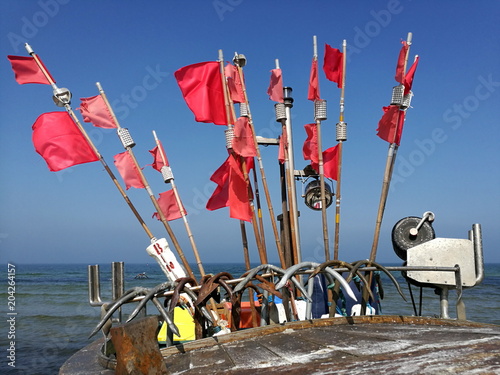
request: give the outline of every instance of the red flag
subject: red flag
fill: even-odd
[[[163,214],[167,221],[175,220],[181,218],[182,216],[173,190],[168,190],[168,191],[161,193],[157,201]],[[161,220],[161,218],[157,211],[152,215],[159,220]],[[182,207],[183,211],[186,213],[184,207]]]
[[[323,173],[326,178],[330,178],[334,180],[338,180],[338,150],[337,145],[322,152],[323,160]],[[319,162],[311,162],[311,167],[319,174]]]
[[[195,116],[196,122],[212,123],[219,125],[227,125],[224,96],[219,64],[218,62],[203,62],[183,67],[176,71],[174,74],[186,103]]]
[[[315,123],[311,123],[304,126],[307,134],[307,137],[304,143],[303,148],[303,154],[304,160],[310,160],[316,163],[318,162],[318,155],[317,132],[317,128]]]
[[[247,183],[241,170],[241,167],[234,157],[230,157],[229,160],[230,168],[229,191],[229,197],[230,217],[232,218],[251,222],[252,218],[252,214],[249,199]]]
[[[257,155],[252,129],[251,128],[247,117],[239,117],[234,127],[234,136],[232,142],[232,147],[234,152],[239,155],[245,157],[253,157]]]
[[[320,98],[319,86],[318,75],[317,59],[313,59],[311,69],[309,82],[308,95],[308,100],[314,101],[315,100],[319,100]]]
[[[322,152],[323,158],[324,176],[332,179],[337,181],[338,177],[338,145],[336,145]]]
[[[417,57],[405,76],[404,87],[405,85],[404,95],[407,95],[411,90],[413,82],[414,75],[419,61],[419,57],[417,55]]]
[[[245,97],[243,87],[237,67],[228,63],[225,68],[225,75],[227,79],[227,83],[231,99],[235,103],[245,103]]]
[[[286,153],[288,150],[288,143],[287,134],[286,132],[282,132],[282,135],[279,140],[279,148],[278,159],[281,164],[283,164],[285,161]]]
[[[168,158],[166,156],[164,152],[163,151],[163,155],[165,158],[165,164],[163,161],[162,153],[161,153],[159,148],[157,145],[156,147],[148,151],[152,154],[154,160],[152,164],[151,165],[154,169],[161,172],[161,170],[164,165],[169,166]],[[160,142],[160,146],[162,147],[161,144]]]
[[[387,107],[383,107],[384,114],[379,122],[377,130],[377,135],[382,139],[390,143],[396,143],[398,146],[400,143],[403,127],[404,119],[404,111],[399,111],[399,106],[395,105],[392,105]]]
[[[231,154],[220,167],[214,173],[211,178],[218,186],[207,203],[206,208],[209,210],[215,210],[220,208],[229,206],[231,218],[247,221],[251,221],[252,215],[249,199],[247,185],[239,164]]]
[[[343,77],[343,60],[344,58],[343,53],[327,44],[325,44],[325,49],[323,69],[328,80],[332,81],[337,83],[338,88],[341,88],[343,83],[342,81]]]
[[[402,45],[402,47],[399,54],[396,69],[395,80],[401,84],[404,84],[404,79],[405,73],[404,69],[407,52],[409,47],[406,41],[401,41]]]
[[[228,192],[229,185],[227,182],[229,178],[229,165],[228,158],[213,174],[210,179],[217,184],[217,188],[209,199],[206,206],[207,210],[216,210],[228,206],[228,202],[229,190]]]
[[[281,69],[272,69],[271,72],[270,84],[268,88],[267,93],[269,95],[269,99],[280,103],[284,102],[283,92],[282,73]]]
[[[33,130],[32,139],[36,152],[43,157],[51,171],[58,171],[79,164],[97,161],[99,158],[89,144],[70,116],[67,112],[49,112],[39,116],[32,127]]]
[[[91,122],[94,126],[104,128],[117,128],[117,125],[114,120],[102,96],[101,95],[97,95],[92,97],[86,98],[80,98],[82,104],[77,109],[81,112],[84,122]]]
[[[41,84],[51,84],[37,64],[34,57],[15,56],[10,55],[6,57],[8,58],[12,66],[15,76],[16,81],[20,84],[26,84],[30,83]],[[55,83],[55,81],[46,68],[40,58],[38,58],[41,64],[49,76],[51,80]]]
[[[121,153],[114,156],[114,163],[121,176],[125,183],[127,191],[130,187],[139,188],[146,188],[143,182],[139,172],[128,151]]]

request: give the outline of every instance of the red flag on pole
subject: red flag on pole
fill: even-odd
[[[344,58],[343,53],[327,44],[325,44],[325,49],[323,69],[328,80],[332,81],[337,83],[337,87],[341,89],[343,82],[342,83],[343,74],[343,60]]]
[[[399,111],[399,106],[395,105],[391,105],[383,108],[384,113],[378,124],[377,135],[382,139],[390,143],[395,143],[399,146],[401,138],[403,128],[404,118],[404,111]]]
[[[310,160],[316,163],[318,162],[318,149],[317,128],[315,122],[310,124],[306,124],[304,127],[307,133],[307,137],[304,143],[303,148],[303,154],[304,160]]]
[[[283,164],[285,161],[285,153],[288,149],[288,144],[287,133],[285,132],[283,132],[279,140],[279,148],[278,159],[281,164]]]
[[[227,158],[226,160],[213,174],[210,179],[212,181],[216,183],[217,187],[212,195],[209,199],[206,206],[207,210],[216,210],[228,206],[228,202],[229,190],[228,192],[229,185],[227,182],[229,178],[229,163]]]
[[[114,156],[114,163],[118,171],[122,177],[126,186],[127,191],[130,187],[139,188],[145,188],[144,184],[135,163],[129,153],[126,150],[125,152],[118,154]]]
[[[220,167],[214,173],[210,179],[218,185],[205,207],[209,210],[215,210],[224,207],[229,207],[231,218],[247,221],[251,221],[252,215],[248,194],[247,184],[245,180],[239,164],[231,154]]]
[[[414,62],[408,71],[405,77],[404,86],[405,86],[404,95],[407,95],[411,90],[413,82],[414,75],[419,61],[419,57],[417,56]]]
[[[401,41],[402,45],[402,47],[399,54],[396,69],[395,80],[401,84],[404,84],[404,80],[405,72],[404,70],[406,57],[407,53],[409,47],[406,41]]]
[[[99,158],[67,112],[49,112],[39,116],[32,127],[33,130],[32,139],[36,152],[43,157],[51,171],[58,171],[79,164],[97,161]]]
[[[163,155],[165,158],[165,163],[163,163],[163,159],[162,154],[158,146],[157,146],[152,149],[148,151],[153,155],[153,162],[151,165],[154,169],[160,172],[161,172],[161,170],[164,165],[169,166],[168,158],[166,156],[164,152],[163,151]],[[161,147],[161,142],[160,145]]]
[[[248,189],[247,183],[242,172],[240,164],[236,161],[234,157],[230,157],[229,160],[230,167],[229,190],[229,199],[230,217],[232,218],[251,222],[252,218],[252,213],[249,200]]]
[[[284,103],[283,88],[282,77],[282,73],[281,69],[272,69],[271,72],[270,84],[268,88],[267,93],[269,95],[269,99],[280,103]]]
[[[326,178],[330,178],[337,181],[338,177],[338,145],[336,145],[322,152],[323,157],[324,175]]]
[[[76,108],[81,112],[84,122],[89,122],[98,127],[111,129],[112,128],[117,128],[117,125],[114,120],[102,96],[101,95],[97,95],[92,97],[86,98],[80,98],[81,102],[80,107]]]
[[[231,99],[235,103],[245,103],[245,96],[243,91],[243,87],[237,67],[228,63],[225,68],[225,75],[227,79],[227,83]]]
[[[338,175],[338,144],[322,152],[323,160],[323,173],[326,178],[330,178],[337,181]],[[311,166],[317,173],[319,170],[319,162],[311,162]]]
[[[176,200],[174,190],[169,190],[159,194],[159,197],[157,201],[163,214],[167,221],[175,220],[182,217],[181,212]],[[161,220],[161,218],[157,211],[152,215],[159,220]],[[182,208],[184,212],[186,212],[183,206]]]
[[[313,59],[311,69],[309,81],[308,94],[308,100],[314,101],[315,100],[319,100],[320,98],[319,86],[318,73],[318,64],[317,59]]]
[[[234,152],[239,155],[245,157],[253,157],[257,155],[252,129],[251,128],[247,117],[239,117],[234,127],[234,136],[232,142],[232,147]]]
[[[26,84],[30,83],[41,84],[51,84],[35,61],[34,57],[16,56],[9,55],[8,58],[12,66],[15,76],[16,81],[20,84]],[[42,61],[38,58],[41,64],[49,76],[53,83],[56,82],[45,67]]]
[[[224,97],[219,64],[218,62],[203,62],[183,67],[176,71],[174,74],[186,103],[195,116],[196,122],[212,123],[219,125],[227,125]]]

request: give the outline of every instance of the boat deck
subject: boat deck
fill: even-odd
[[[351,374],[374,373],[409,374],[500,374],[500,326],[460,321],[418,317],[386,316],[362,316],[358,317],[324,319],[309,321],[300,321],[239,331],[226,335],[207,338],[167,348],[161,349],[169,374],[265,374],[269,373],[306,374]],[[80,352],[68,360],[60,370],[60,375],[113,374],[111,370],[91,368],[90,363],[98,361],[87,357],[92,354],[96,357],[97,344],[93,342],[85,353]]]

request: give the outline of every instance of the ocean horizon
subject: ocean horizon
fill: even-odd
[[[3,354],[0,366],[1,374],[53,375],[58,373],[59,369],[74,353],[102,336],[100,332],[92,338],[88,339],[90,333],[100,320],[100,308],[90,306],[88,295],[87,264],[29,264],[15,263],[2,268],[0,275],[7,285],[0,294],[5,306],[3,336],[1,341]],[[485,267],[485,277],[482,283],[476,287],[464,289],[463,296],[468,320],[500,325],[500,263],[487,263]],[[125,290],[134,286],[152,287],[166,280],[157,263],[125,263]],[[382,301],[382,313],[386,315],[414,315],[408,287],[404,279],[394,272],[408,301],[404,302],[387,276],[382,277],[385,297]],[[440,311],[439,297],[435,293],[433,288],[423,288],[423,316],[438,316]],[[246,271],[242,263],[204,263],[205,273],[229,272],[236,278]],[[111,301],[111,264],[99,264],[102,301]],[[449,298],[450,319],[456,317],[454,306],[456,299],[456,292],[450,289]],[[419,292],[416,287],[411,287],[414,298],[418,299]],[[134,279],[138,273],[146,273],[147,279]],[[123,312],[125,316],[133,310],[128,305]],[[147,312],[156,313],[156,308],[150,307]],[[400,264],[383,264],[394,267]]]

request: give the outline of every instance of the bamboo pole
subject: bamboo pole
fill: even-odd
[[[175,184],[173,176],[169,181],[171,185],[180,212],[192,247],[201,277],[202,279],[206,274],[204,268],[201,261],[191,229],[187,220],[187,214],[182,203],[178,190]],[[153,135],[161,157],[164,165],[167,166],[167,159],[165,151],[162,145],[157,136],[156,132],[153,130]],[[210,306],[217,323],[220,321],[215,300],[212,297],[209,301]]]
[[[63,103],[66,110],[76,124],[78,128],[92,149],[98,157],[105,170],[108,174],[121,195],[148,236],[151,240],[155,240],[155,237],[150,230],[120,184],[113,173],[85,130],[72,109],[71,105],[69,103]],[[34,59],[39,68],[47,79],[53,89],[54,93],[58,92],[58,88],[48,73],[36,54],[28,43],[26,42],[25,47],[28,52]]]
[[[335,224],[334,247],[334,260],[338,260],[339,248],[340,224],[340,214],[341,192],[342,159],[343,155],[343,144],[344,138],[339,137],[339,129],[337,128],[337,135],[338,147],[337,151],[338,159],[338,172],[336,188],[336,203]],[[340,108],[339,119],[339,123],[336,127],[345,126],[344,119],[344,111],[345,89],[346,67],[346,40],[343,40],[343,52],[342,81],[339,106]]]
[[[182,203],[178,190],[173,177],[168,181],[170,183],[176,200],[177,205],[179,208],[180,212],[190,243],[192,247],[195,258],[201,277],[205,276],[205,271],[195,242],[194,237],[187,219],[187,214]],[[157,136],[156,132],[153,129],[153,135],[161,157],[162,161],[165,166],[167,165],[167,160],[165,151],[162,145]]]
[[[265,244],[265,235],[263,219],[262,212],[260,196],[260,191],[258,185],[258,181],[257,177],[256,168],[252,168],[252,173],[254,184],[255,200],[256,204],[257,216],[259,224],[259,230],[261,242]]]
[[[375,261],[376,257],[380,233],[381,225],[384,213],[390,185],[394,165],[398,148],[398,146],[395,142],[397,134],[397,130],[400,125],[400,117],[398,116],[393,140],[389,146],[384,175],[376,222],[374,237],[370,255],[370,261]],[[411,44],[412,44],[412,33],[410,32],[407,37],[408,48],[406,53],[403,72],[406,72],[406,68]]]
[[[266,176],[258,143],[256,135],[249,103],[242,67],[238,64],[236,64],[242,87],[247,108],[248,114],[249,123],[253,138],[254,143],[256,150],[257,155],[256,156],[258,161],[260,173],[268,207],[271,222],[277,250],[281,265],[283,266],[286,265],[283,252],[281,245],[278,231],[276,222],[276,218],[271,200]]]
[[[257,223],[255,210],[255,206],[253,203],[251,187],[248,175],[245,159],[241,157],[240,158],[243,173],[247,186],[252,215],[252,224],[260,260],[262,264],[267,264],[267,255],[265,245],[262,240]],[[230,126],[231,120],[236,118],[232,101],[229,94],[224,72],[224,62],[222,50],[219,50],[219,60],[222,84],[226,110],[226,117],[228,124],[228,129]],[[236,158],[240,157],[231,150],[230,151],[232,157]]]
[[[158,202],[136,158],[131,146],[125,146],[126,151],[128,152],[138,172],[145,189],[163,224],[172,241],[172,243],[178,254],[184,266],[190,277],[195,278],[194,274],[175,235],[158,203]],[[121,127],[115,114],[100,83],[98,81],[96,85],[114,121],[117,126],[119,131]]]
[[[286,177],[286,173],[284,164],[279,163],[280,175],[280,182],[281,198],[282,208],[281,233],[281,242],[284,253],[285,266],[281,268],[285,269],[291,266],[292,264],[293,255],[291,247],[290,228],[290,219],[288,214]]]
[[[329,243],[326,209],[325,183],[324,174],[324,170],[322,150],[321,122],[321,119],[317,118],[317,114],[315,110],[315,116],[317,136],[318,157],[318,161],[320,181],[321,203],[323,236],[325,257],[325,261],[330,260]],[[317,61],[318,57],[317,48],[317,40],[316,36],[313,36],[313,61]],[[316,110],[316,101],[315,102],[315,108]]]
[[[396,155],[398,150],[398,146],[395,142],[400,124],[400,116],[398,115],[394,137],[388,148],[388,152],[384,174],[380,199],[379,204],[373,241],[369,259],[366,265],[370,267],[376,258],[380,234],[381,225],[385,209],[394,165],[396,159]],[[362,316],[366,313],[366,304],[368,300],[368,288],[371,288],[373,277],[373,272],[369,271],[368,283],[363,290],[362,296],[361,311]],[[412,41],[412,33],[410,32],[407,36],[407,41],[408,47],[405,58],[403,70],[403,78],[405,75],[406,69],[410,48]]]

